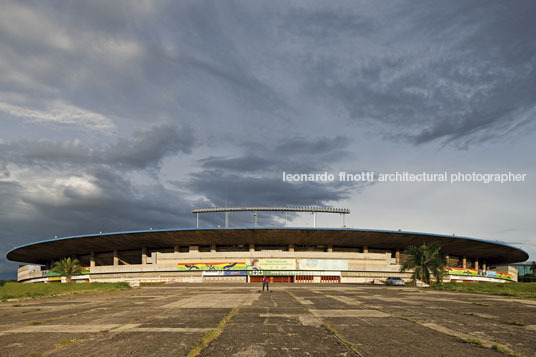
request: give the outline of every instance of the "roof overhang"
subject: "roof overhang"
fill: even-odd
[[[7,253],[7,258],[12,261],[40,264],[45,264],[61,257],[111,251],[115,249],[122,250],[133,250],[145,248],[167,248],[175,246],[204,245],[236,245],[253,243],[260,245],[332,245],[336,247],[358,247],[367,246],[371,249],[404,249],[413,246],[435,242],[440,244],[444,253],[456,256],[465,256],[469,258],[476,258],[489,264],[508,264],[528,260],[528,254],[520,249],[506,244],[472,238],[412,232],[356,229],[304,228],[275,228],[265,227],[251,228],[198,228],[133,231],[66,237],[33,243],[15,248]]]

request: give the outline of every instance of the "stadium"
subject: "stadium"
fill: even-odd
[[[517,271],[507,265],[528,260],[528,254],[521,249],[502,243],[465,237],[413,232],[346,228],[345,215],[351,212],[347,209],[320,207],[224,207],[192,210],[198,220],[195,228],[129,231],[65,237],[41,241],[14,248],[7,253],[8,260],[25,263],[18,268],[18,282],[59,282],[63,278],[50,270],[55,262],[65,257],[76,257],[83,267],[81,274],[71,277],[76,282],[108,282],[125,281],[135,285],[142,283],[181,282],[260,282],[263,276],[268,276],[272,282],[299,283],[381,283],[389,276],[399,276],[408,281],[412,272],[400,273],[400,267],[407,258],[403,251],[410,247],[437,242],[447,259],[446,280],[463,282],[486,281],[500,282],[517,281]],[[305,212],[313,214],[313,227],[257,227],[258,212],[288,212]],[[225,227],[199,227],[199,214],[221,212],[225,214]],[[229,227],[229,215],[234,212],[252,212],[254,219],[252,227]],[[341,214],[342,228],[321,228],[316,226],[318,213]]]

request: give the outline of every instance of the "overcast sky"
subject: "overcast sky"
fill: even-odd
[[[536,2],[531,0],[510,2],[448,1],[305,1],[85,1],[81,2],[3,1],[0,7],[0,277],[14,278],[17,264],[6,262],[5,253],[18,245],[60,236],[124,230],[194,227],[193,208],[226,205],[326,205],[352,209],[346,223],[352,227],[406,230],[461,235],[508,242],[536,257],[536,184],[536,119]],[[357,172],[364,171],[527,173],[524,183],[283,183],[281,173]],[[312,226],[311,214],[292,215],[292,226]],[[320,215],[320,226],[340,227],[340,216]],[[252,216],[231,214],[231,225],[252,224]],[[223,215],[204,215],[202,225],[223,224]],[[260,216],[260,224],[282,223],[282,217],[265,214]]]

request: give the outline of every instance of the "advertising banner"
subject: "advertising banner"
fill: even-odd
[[[474,269],[465,269],[461,268],[447,267],[448,268],[444,268],[444,269],[448,275],[454,275],[473,276],[478,276],[478,270]]]
[[[274,271],[266,270],[254,270],[252,271],[247,271],[247,274],[251,276],[264,276],[262,275],[271,276],[341,276],[341,271],[309,271],[287,270],[272,270]]]
[[[245,262],[220,262],[218,263],[178,263],[178,271],[216,271],[220,270],[224,271],[231,270],[245,270]]]
[[[340,260],[318,259],[300,259],[298,269],[303,270],[327,270],[348,271],[348,260]]]
[[[249,259],[246,263],[246,270],[296,270],[296,259],[284,259],[268,258],[266,259]]]

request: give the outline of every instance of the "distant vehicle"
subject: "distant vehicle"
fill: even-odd
[[[395,286],[404,286],[405,284],[403,279],[399,277],[388,277],[386,281],[386,285]]]

